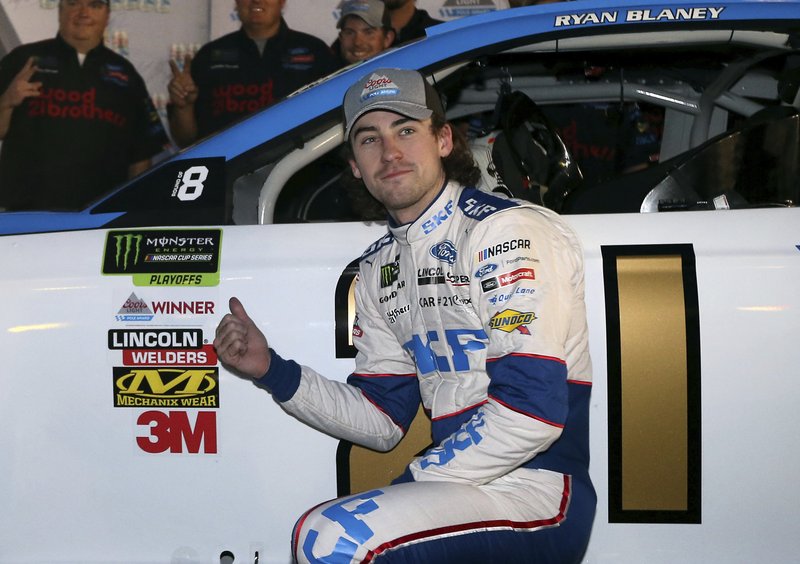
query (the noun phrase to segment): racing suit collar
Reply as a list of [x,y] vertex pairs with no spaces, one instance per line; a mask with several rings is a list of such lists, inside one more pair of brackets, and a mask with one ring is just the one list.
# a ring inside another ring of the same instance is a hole
[[457,205],[459,195],[464,186],[454,181],[447,181],[438,195],[417,219],[411,222],[399,225],[389,216],[389,230],[397,241],[401,244],[408,245],[424,239],[443,223],[451,220],[453,208]]

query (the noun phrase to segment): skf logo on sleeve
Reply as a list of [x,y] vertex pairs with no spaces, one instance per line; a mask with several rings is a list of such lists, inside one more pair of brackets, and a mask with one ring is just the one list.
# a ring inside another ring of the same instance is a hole
[[506,309],[496,314],[490,319],[489,324],[490,328],[510,333],[515,330],[525,335],[531,335],[530,331],[526,326],[530,324],[533,320],[537,319],[535,313],[531,312],[522,312],[510,309]]

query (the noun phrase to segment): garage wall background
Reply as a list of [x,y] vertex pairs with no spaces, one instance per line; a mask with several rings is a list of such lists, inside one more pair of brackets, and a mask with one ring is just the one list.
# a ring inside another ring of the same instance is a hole
[[[132,61],[147,83],[149,91],[164,120],[170,71],[168,62],[171,57],[182,61],[184,53],[195,51],[208,41],[239,28],[234,0],[111,0],[112,12],[107,32],[106,44]],[[0,0],[0,57],[18,45],[53,37],[57,30],[57,12],[58,0]],[[290,27],[318,36],[329,44],[335,39],[340,0],[287,0],[283,15]],[[425,9],[435,18],[447,20],[498,9],[509,8],[508,0],[417,0],[418,7]]]

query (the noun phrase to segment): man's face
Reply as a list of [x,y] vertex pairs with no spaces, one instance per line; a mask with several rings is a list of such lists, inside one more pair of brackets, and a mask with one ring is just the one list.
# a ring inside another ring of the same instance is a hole
[[365,114],[355,123],[351,137],[354,158],[350,162],[353,175],[363,180],[369,192],[384,205],[397,222],[406,223],[415,220],[435,198],[444,184],[445,176],[442,159],[452,151],[452,132],[447,124],[437,135],[432,132],[430,118],[422,121],[413,120],[392,112],[377,110]]
[[245,28],[258,27],[270,28],[278,25],[280,21],[282,10],[285,4],[286,0],[236,0],[236,5],[239,16],[242,23]]
[[364,20],[357,16],[348,16],[343,23],[339,34],[342,57],[349,63],[354,63],[371,57],[386,49],[391,44],[392,36],[383,29],[369,26]]
[[110,9],[105,2],[98,0],[62,0],[59,5],[59,32],[68,44],[75,46],[76,43],[89,44],[93,47],[100,44],[103,38],[103,34],[108,23]]
[[404,6],[409,3],[415,0],[383,0],[385,4],[389,10],[394,10]]

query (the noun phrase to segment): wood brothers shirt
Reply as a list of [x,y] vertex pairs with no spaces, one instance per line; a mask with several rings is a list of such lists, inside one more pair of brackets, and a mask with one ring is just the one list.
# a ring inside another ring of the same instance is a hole
[[192,63],[191,74],[200,93],[194,107],[199,136],[204,137],[260,109],[271,105],[300,88],[333,71],[336,67],[333,54],[323,41],[313,36],[290,29],[282,19],[278,33],[267,41],[261,54],[255,41],[249,38],[242,28],[205,45],[197,54]]
[[0,91],[5,91],[29,58],[34,56],[38,70],[30,80],[42,82],[41,95],[27,99],[13,111],[8,133],[2,143],[0,154],[0,206],[10,210],[42,209],[57,210],[74,210],[83,208],[95,199],[127,179],[129,165],[147,159],[160,152],[168,142],[163,126],[152,104],[143,80],[129,61],[101,45],[87,53],[84,63],[80,66],[76,50],[58,36],[53,39],[20,46],[0,62]]

